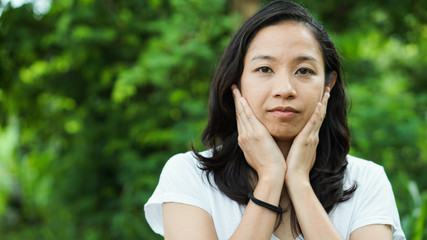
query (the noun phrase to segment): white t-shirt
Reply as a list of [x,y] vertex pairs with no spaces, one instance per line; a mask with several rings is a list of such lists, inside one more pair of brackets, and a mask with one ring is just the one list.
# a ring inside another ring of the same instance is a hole
[[[229,239],[237,228],[240,222],[246,206],[237,203],[218,190],[211,174],[211,185],[207,179],[206,172],[200,169],[201,165],[191,152],[174,155],[166,164],[162,171],[158,185],[150,198],[144,207],[146,219],[154,232],[164,236],[162,212],[162,202],[174,202],[188,204],[201,208],[211,215],[216,231],[219,240]],[[372,162],[348,155],[348,164],[345,177],[344,189],[351,187],[356,180],[357,189],[352,198],[345,202],[338,204],[329,214],[331,220],[344,239],[349,239],[351,232],[361,227],[372,224],[387,224],[392,226],[393,240],[405,239],[401,226],[395,200],[390,183],[382,167]],[[206,156],[211,151],[201,153]],[[279,239],[273,235],[271,240]],[[301,234],[297,239],[304,239]]]

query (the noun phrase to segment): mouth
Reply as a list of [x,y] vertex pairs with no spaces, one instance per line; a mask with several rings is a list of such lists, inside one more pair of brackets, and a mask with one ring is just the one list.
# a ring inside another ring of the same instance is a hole
[[275,116],[280,118],[283,119],[289,119],[293,117],[299,113],[298,111],[291,107],[285,107],[279,106],[267,111],[269,112]]

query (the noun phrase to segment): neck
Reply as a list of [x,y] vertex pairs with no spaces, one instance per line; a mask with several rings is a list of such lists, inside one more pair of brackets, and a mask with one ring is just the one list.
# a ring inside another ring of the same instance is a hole
[[[285,159],[286,160],[293,142],[293,139],[289,141],[284,141],[276,140],[276,142],[283,155]],[[281,207],[287,208],[288,206],[289,208],[290,200],[286,186],[287,185],[284,185],[282,191],[280,203]]]
[[285,141],[276,140],[276,142],[283,155],[286,160],[287,158],[287,157],[293,142],[293,140]]

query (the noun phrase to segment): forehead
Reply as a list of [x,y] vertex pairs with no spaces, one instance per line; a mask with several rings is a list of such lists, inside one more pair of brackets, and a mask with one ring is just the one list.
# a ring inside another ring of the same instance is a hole
[[286,21],[263,28],[257,33],[250,44],[245,57],[245,62],[250,59],[258,55],[262,55],[271,56],[278,59],[285,60],[289,58],[294,58],[304,56],[314,57],[323,67],[323,59],[321,50],[318,42],[309,28],[305,24],[297,22]]

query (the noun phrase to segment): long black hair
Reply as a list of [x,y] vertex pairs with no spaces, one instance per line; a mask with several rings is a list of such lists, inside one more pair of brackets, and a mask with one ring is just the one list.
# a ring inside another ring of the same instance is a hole
[[[203,165],[203,169],[214,176],[214,180],[218,188],[231,199],[241,204],[247,204],[249,200],[247,194],[253,191],[254,186],[250,182],[250,175],[257,176],[255,170],[249,166],[240,147],[237,140],[238,135],[234,102],[230,88],[232,84],[239,84],[244,65],[244,58],[251,42],[257,33],[263,28],[286,21],[302,23],[312,32],[321,49],[325,65],[325,84],[329,83],[331,74],[335,71],[337,75],[335,84],[331,92],[327,108],[327,112],[319,132],[319,142],[316,152],[316,159],[310,174],[310,181],[315,193],[325,210],[329,213],[337,203],[343,202],[351,198],[352,194],[356,189],[355,183],[350,189],[344,189],[344,175],[347,165],[346,157],[349,151],[350,143],[350,137],[347,122],[347,106],[345,84],[343,80],[340,60],[334,45],[321,24],[317,21],[302,7],[295,3],[287,1],[274,1],[264,7],[245,22],[231,40],[222,57],[213,78],[210,95],[210,109],[208,123],[202,135],[202,143],[212,149],[212,156],[204,157],[193,148],[194,154]],[[301,232],[298,223],[295,212],[291,205],[292,230],[294,235]]]

